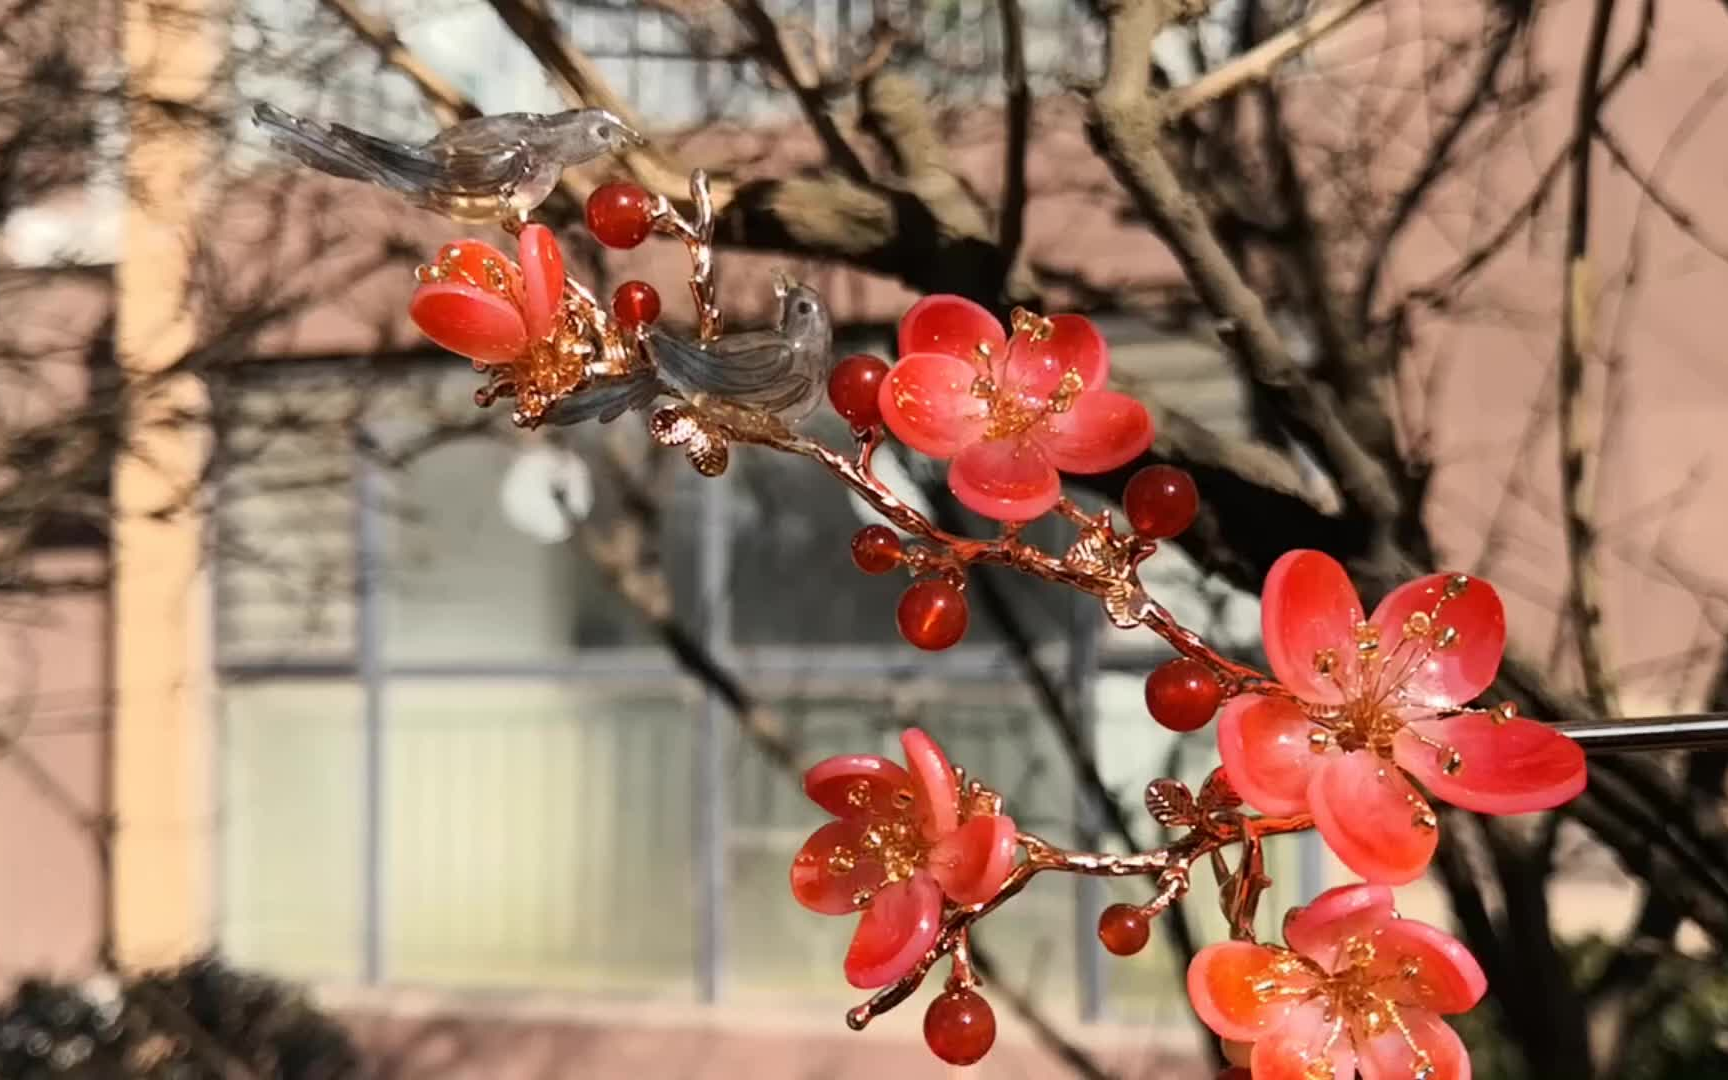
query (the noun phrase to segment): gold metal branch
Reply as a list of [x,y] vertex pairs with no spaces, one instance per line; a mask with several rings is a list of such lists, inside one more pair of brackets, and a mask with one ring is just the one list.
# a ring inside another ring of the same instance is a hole
[[[990,900],[969,906],[950,906],[936,941],[907,974],[846,1013],[848,1027],[861,1031],[875,1018],[901,1004],[920,987],[933,967],[945,956],[963,956],[972,926],[1023,890],[1036,875],[1048,871],[1107,877],[1155,877],[1158,893],[1146,909],[1156,915],[1187,893],[1195,863],[1235,844],[1255,854],[1267,836],[1304,831],[1313,827],[1313,818],[1305,814],[1286,817],[1256,817],[1221,808],[1197,818],[1185,835],[1163,847],[1128,855],[1066,850],[1027,832],[1016,836],[1024,856]],[[951,978],[975,984],[976,978],[963,960]],[[1252,925],[1233,924],[1233,934],[1252,939]],[[1248,904],[1247,917],[1251,924],[1253,905]]]

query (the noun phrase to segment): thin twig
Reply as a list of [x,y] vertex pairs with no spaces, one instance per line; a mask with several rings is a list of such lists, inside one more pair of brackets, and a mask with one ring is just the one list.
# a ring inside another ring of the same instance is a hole
[[1312,11],[1307,17],[1191,82],[1166,94],[1161,102],[1165,117],[1173,119],[1211,102],[1232,94],[1254,83],[1269,80],[1284,62],[1345,24],[1377,0],[1342,0]]
[[1511,55],[1523,22],[1501,14],[1471,84],[1467,97],[1452,113],[1428,147],[1425,156],[1412,181],[1401,190],[1385,220],[1367,245],[1369,260],[1355,292],[1355,323],[1365,327],[1372,315],[1379,285],[1397,240],[1432,191],[1446,175],[1459,142],[1480,113],[1496,97],[1500,72]]
[[1570,175],[1570,199],[1563,270],[1561,331],[1557,368],[1557,416],[1561,456],[1561,500],[1570,589],[1569,603],[1586,696],[1601,715],[1615,715],[1617,694],[1604,639],[1600,576],[1595,557],[1595,475],[1588,467],[1598,436],[1584,388],[1585,364],[1593,350],[1591,338],[1595,304],[1589,249],[1594,139],[1601,105],[1602,69],[1616,0],[1595,0],[1574,112]]
[[482,115],[480,109],[454,86],[404,45],[386,18],[361,9],[353,0],[323,0],[326,6],[344,20],[354,33],[377,50],[384,63],[407,75],[416,85],[443,125],[448,126],[458,121]]
[[1168,5],[1152,0],[1126,0],[1115,7],[1108,21],[1109,60],[1105,79],[1091,99],[1095,127],[1106,158],[1140,210],[1154,223],[1200,295],[1220,321],[1219,331],[1242,357],[1257,387],[1284,415],[1330,469],[1346,499],[1372,521],[1390,522],[1399,512],[1398,500],[1384,464],[1371,455],[1348,428],[1333,392],[1301,371],[1261,300],[1226,254],[1203,208],[1179,176],[1162,145],[1162,112],[1149,87],[1152,41],[1169,19]]
[[1607,125],[1599,122],[1595,134],[1613,160],[1639,188],[1647,199],[1665,214],[1682,232],[1717,259],[1728,262],[1728,244],[1710,235],[1693,213],[1680,206],[1676,200],[1659,185],[1659,174],[1654,169],[1648,174],[1638,168],[1631,158],[1624,145]]
[[870,178],[862,161],[841,132],[826,102],[819,77],[797,58],[773,17],[755,0],[727,0],[728,5],[752,36],[754,48],[769,68],[777,72],[793,92],[808,122],[824,146],[831,164],[850,179],[860,183]]
[[1002,196],[998,233],[998,243],[1005,280],[1011,275],[1023,241],[1028,194],[1027,172],[1032,106],[1024,48],[1024,22],[1019,0],[999,0],[1003,42],[1003,75],[1006,93],[1004,122],[1006,130]]

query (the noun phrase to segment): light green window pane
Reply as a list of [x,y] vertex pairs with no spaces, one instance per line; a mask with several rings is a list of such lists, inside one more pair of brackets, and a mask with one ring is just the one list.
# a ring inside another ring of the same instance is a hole
[[223,803],[221,809],[221,942],[236,963],[298,978],[356,978],[361,954],[361,823],[362,818],[361,693],[354,684],[332,682],[236,684],[223,691]]
[[555,986],[614,992],[688,992],[695,961],[691,892],[694,705],[674,692],[615,694],[585,686],[522,682],[438,682],[394,682],[387,694],[385,858],[386,967],[391,980],[519,987]]

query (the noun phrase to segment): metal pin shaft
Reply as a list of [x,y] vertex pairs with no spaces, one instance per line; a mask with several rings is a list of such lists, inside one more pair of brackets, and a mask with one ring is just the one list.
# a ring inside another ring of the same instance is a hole
[[1689,715],[1625,718],[1556,723],[1552,727],[1579,742],[1589,754],[1691,749],[1728,749],[1728,713],[1705,713]]

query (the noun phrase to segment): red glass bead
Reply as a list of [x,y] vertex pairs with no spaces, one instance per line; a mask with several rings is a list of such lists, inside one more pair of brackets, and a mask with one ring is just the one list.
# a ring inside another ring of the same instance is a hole
[[856,566],[865,573],[874,574],[887,573],[902,561],[902,547],[899,539],[892,529],[882,525],[871,525],[858,530],[851,542],[852,557]]
[[1146,704],[1151,715],[1161,725],[1178,732],[1191,732],[1205,726],[1216,712],[1223,699],[1223,689],[1210,669],[1201,662],[1185,657],[1178,657],[1161,665],[1148,676],[1145,691]]
[[1198,508],[1197,490],[1191,476],[1182,469],[1167,465],[1152,465],[1138,471],[1129,481],[1124,492],[1123,503],[1129,522],[1137,533],[1156,540],[1177,536],[1192,523]]
[[854,428],[870,428],[882,422],[879,404],[880,388],[889,370],[886,362],[874,356],[858,354],[846,358],[835,365],[828,382],[828,395],[837,413],[850,422]]
[[957,1066],[967,1066],[982,1060],[993,1044],[996,1032],[996,1025],[993,1009],[982,996],[971,990],[958,990],[944,993],[933,1000],[927,1010],[924,1020],[924,1034],[927,1045],[936,1056],[946,1063]]
[[1120,903],[1107,907],[1101,914],[1098,925],[1098,935],[1107,950],[1118,956],[1134,955],[1143,949],[1148,942],[1150,933],[1150,921],[1139,907],[1130,904]]
[[619,286],[612,299],[612,309],[615,316],[623,323],[634,326],[650,324],[657,320],[661,312],[661,301],[657,292],[650,284],[637,280],[630,280]]
[[914,583],[901,597],[897,611],[897,621],[902,636],[916,647],[929,651],[939,651],[952,646],[963,637],[968,625],[968,611],[964,596],[958,588],[944,580],[933,579]]
[[639,245],[649,234],[652,228],[653,199],[646,190],[629,182],[612,182],[600,186],[589,197],[585,210],[587,226],[594,237],[609,248],[626,249]]

